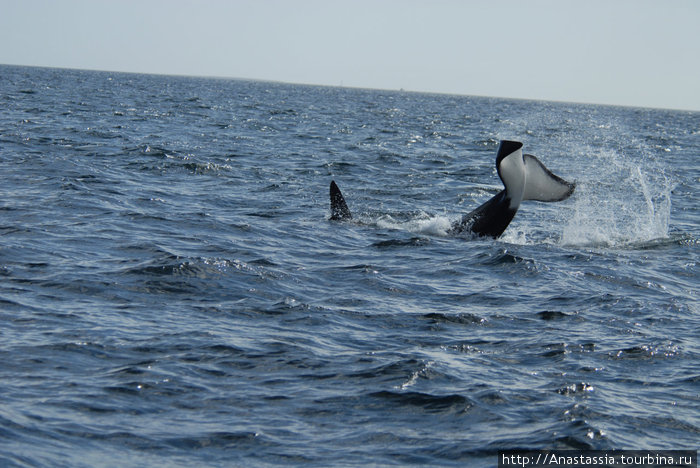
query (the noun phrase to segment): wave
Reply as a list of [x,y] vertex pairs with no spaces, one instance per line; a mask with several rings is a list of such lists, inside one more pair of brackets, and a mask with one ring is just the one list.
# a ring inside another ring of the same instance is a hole
[[380,391],[369,394],[370,397],[379,399],[387,403],[405,407],[412,407],[421,409],[428,413],[441,413],[466,412],[475,404],[466,397],[458,394],[437,395],[420,392],[408,392]]
[[429,319],[434,323],[443,323],[464,324],[469,325],[477,323],[483,323],[486,319],[477,315],[465,312],[463,313],[452,314],[434,313],[428,313],[423,315],[424,318]]
[[415,246],[420,246],[425,245],[429,243],[428,239],[420,237],[413,237],[409,239],[392,239],[384,241],[379,241],[372,244],[372,247],[383,250],[386,250],[394,248],[399,248]]
[[661,359],[676,358],[681,354],[681,346],[670,341],[665,342],[638,345],[609,352],[610,359],[619,360],[631,359],[634,360]]
[[232,432],[228,431],[220,431],[201,434],[196,434],[189,437],[178,437],[166,439],[166,443],[175,447],[189,450],[193,450],[212,447],[233,450],[237,450],[254,447],[260,444],[269,445],[269,441],[261,442],[261,434],[249,431]]

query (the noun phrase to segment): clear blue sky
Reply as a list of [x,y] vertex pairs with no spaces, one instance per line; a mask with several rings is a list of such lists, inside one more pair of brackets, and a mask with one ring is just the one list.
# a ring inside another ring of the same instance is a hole
[[422,0],[0,0],[0,63],[137,72],[249,78],[290,82],[449,93],[700,110],[700,0]]

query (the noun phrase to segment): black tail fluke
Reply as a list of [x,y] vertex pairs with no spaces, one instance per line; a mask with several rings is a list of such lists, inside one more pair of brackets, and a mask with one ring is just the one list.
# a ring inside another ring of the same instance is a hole
[[340,190],[334,181],[331,181],[330,186],[330,190],[331,220],[339,220],[339,221],[352,219],[352,216],[343,196]]

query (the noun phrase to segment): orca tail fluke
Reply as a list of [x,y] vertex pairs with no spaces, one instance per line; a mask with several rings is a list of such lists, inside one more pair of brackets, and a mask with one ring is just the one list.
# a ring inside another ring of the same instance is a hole
[[330,199],[331,215],[330,219],[340,221],[352,219],[352,216],[343,196],[335,181],[331,181],[330,186]]
[[524,189],[523,200],[533,200],[545,202],[555,202],[564,200],[570,197],[573,193],[576,186],[576,182],[568,182],[551,172],[534,156],[526,154],[523,157],[525,166],[526,178],[527,182]]
[[548,169],[534,156],[522,153],[523,143],[515,141],[502,140],[497,151],[496,166],[498,174],[504,184],[505,189],[465,216],[458,222],[453,225],[452,233],[470,232],[479,236],[498,237],[505,231],[518,209],[523,200],[533,200],[545,202],[555,202],[565,200],[573,194],[576,186],[575,182],[571,183],[554,174]]

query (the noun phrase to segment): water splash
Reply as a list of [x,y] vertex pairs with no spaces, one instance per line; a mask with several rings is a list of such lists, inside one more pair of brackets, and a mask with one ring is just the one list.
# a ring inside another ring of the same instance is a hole
[[398,220],[388,215],[383,216],[376,221],[376,225],[381,228],[388,229],[394,229],[406,231],[413,233],[432,236],[447,236],[452,226],[452,222],[448,217],[440,215],[430,215],[426,213],[422,213],[418,216],[404,221]]
[[641,243],[668,237],[670,219],[672,183],[658,163],[650,159],[633,160],[613,151],[606,151],[591,155],[586,179],[579,182],[574,198],[573,213],[563,231],[561,243],[567,245],[615,246]]

